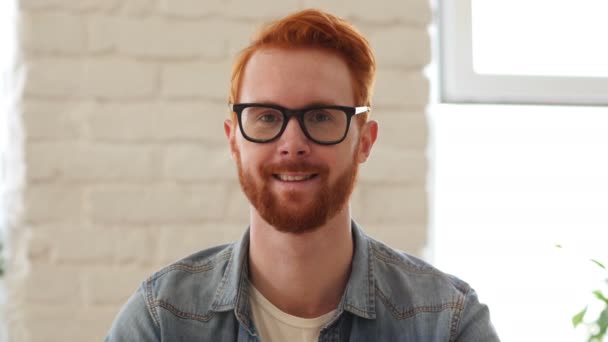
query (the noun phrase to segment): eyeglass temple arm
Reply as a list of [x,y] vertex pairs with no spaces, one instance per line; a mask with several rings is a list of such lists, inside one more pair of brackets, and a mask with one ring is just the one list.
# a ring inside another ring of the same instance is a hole
[[355,107],[355,115],[363,113],[368,112],[372,109],[371,108],[367,106],[364,106],[360,107]]

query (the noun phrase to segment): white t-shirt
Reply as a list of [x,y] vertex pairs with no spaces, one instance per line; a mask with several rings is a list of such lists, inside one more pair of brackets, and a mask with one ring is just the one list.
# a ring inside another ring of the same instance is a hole
[[285,341],[294,342],[307,342],[318,341],[321,328],[330,321],[337,310],[334,310],[316,318],[307,319],[290,315],[280,310],[264,297],[258,290],[251,286],[251,292],[250,303],[254,322],[262,342],[281,342]]

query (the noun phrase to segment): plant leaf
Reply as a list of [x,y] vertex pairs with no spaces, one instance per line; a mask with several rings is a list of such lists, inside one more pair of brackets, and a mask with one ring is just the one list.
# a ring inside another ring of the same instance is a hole
[[608,299],[600,290],[596,290],[592,292],[595,296],[595,297],[599,299],[608,305]]
[[598,333],[598,337],[600,337],[600,342],[605,335],[608,328],[608,306],[604,308],[599,317],[595,323],[596,323],[599,329]]
[[561,244],[555,244],[555,247],[558,248],[563,248]]
[[602,263],[597,260],[593,259],[590,259],[590,261],[591,261],[603,269],[606,270],[606,266]]
[[572,323],[574,327],[576,327],[580,324],[582,323],[588,307],[586,306],[584,309],[572,317]]

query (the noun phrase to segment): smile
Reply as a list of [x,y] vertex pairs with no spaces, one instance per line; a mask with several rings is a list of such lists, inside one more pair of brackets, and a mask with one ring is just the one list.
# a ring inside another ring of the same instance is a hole
[[277,179],[281,181],[288,182],[296,182],[305,181],[313,178],[317,176],[317,174],[301,175],[293,175],[277,174],[272,175]]

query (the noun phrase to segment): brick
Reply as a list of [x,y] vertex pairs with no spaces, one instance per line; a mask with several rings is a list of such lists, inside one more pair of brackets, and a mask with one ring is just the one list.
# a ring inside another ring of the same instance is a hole
[[355,19],[367,22],[378,22],[382,23],[393,22],[401,22],[416,25],[427,25],[431,20],[431,14],[430,1],[426,0],[390,1],[384,1],[380,3],[366,0],[304,0],[303,5],[307,8],[318,8],[323,9],[340,16],[353,20]]
[[29,238],[28,244],[27,255],[29,262],[38,262],[51,260],[51,255],[53,240],[49,238],[49,234],[33,232]]
[[[109,329],[114,318],[119,310],[120,306],[86,308],[82,307],[76,308],[68,308],[58,305],[29,305],[21,309],[24,328],[27,332],[24,337],[14,341],[99,341],[103,340]],[[14,329],[11,329],[11,336],[14,336]]]
[[302,9],[307,8],[312,8],[322,10],[342,18],[347,19],[352,23],[352,9],[349,9],[350,1],[346,0],[301,0]]
[[236,171],[234,171],[234,181],[228,186],[227,195],[227,203],[223,217],[225,221],[243,224],[248,224],[249,220],[250,204],[247,198],[242,191],[242,190],[238,181],[238,177]]
[[376,224],[393,224],[397,223],[420,224],[426,224],[428,215],[427,204],[427,194],[424,186],[420,185],[412,187],[387,184],[388,185],[366,184],[360,181],[359,188],[360,201],[355,202],[358,206],[353,205],[353,211],[354,217],[360,217],[362,222],[368,222]]
[[406,184],[424,186],[427,172],[427,160],[424,151],[404,151],[400,149],[375,145],[370,158],[366,163],[361,165],[361,173],[360,171],[361,180],[367,182],[401,185]]
[[209,0],[205,1],[195,0],[160,0],[159,7],[159,12],[172,16],[192,18],[217,15],[221,14],[225,11],[226,1],[224,0]]
[[421,72],[396,69],[379,69],[377,73],[377,78],[374,91],[373,102],[375,106],[406,107],[424,108],[428,102],[429,94],[429,81]]
[[[48,234],[52,234],[52,231],[73,230],[82,228],[84,224],[79,222],[78,223],[70,222],[52,222],[40,221],[42,222],[28,223],[27,228],[34,232],[35,237],[35,231],[43,232],[44,236],[48,236]],[[50,186],[49,184],[45,186]]]
[[228,52],[229,60],[233,61],[239,52],[247,46],[249,45],[257,31],[263,26],[263,19],[258,22],[253,23],[248,21],[236,21],[232,22],[224,28],[223,33],[227,36],[228,44]]
[[57,58],[31,59],[25,78],[25,94],[35,96],[68,97],[66,98],[83,97],[125,99],[148,97],[154,95],[157,89],[157,68],[153,65],[134,61],[115,58],[92,60],[73,60]]
[[350,198],[349,204],[351,209],[351,214],[354,218],[358,220],[358,209],[363,208],[362,201],[361,181],[359,179],[356,184],[352,194]]
[[122,0],[122,12],[132,16],[140,16],[151,15],[155,13],[156,7],[156,0]]
[[158,238],[157,235],[150,231],[149,227],[137,228],[139,227],[119,226],[112,233],[116,242],[115,244],[114,257],[115,261],[120,264],[129,264],[150,265],[158,262],[158,257],[156,252],[152,253],[151,251],[155,251]]
[[34,263],[26,276],[25,283],[25,302],[35,304],[58,304],[62,306],[76,306],[82,302],[81,274],[82,270],[76,267],[61,265],[55,265],[43,263]]
[[139,18],[125,17],[101,16],[90,19],[88,27],[89,33],[89,48],[94,51],[101,51],[113,49],[128,55],[147,57],[172,58],[179,57],[195,57],[220,58],[225,56],[227,43],[224,35],[218,33],[216,27],[226,25],[217,18],[210,18],[200,21],[180,21],[156,17],[145,17]]
[[[232,1],[228,2],[220,0],[214,0],[202,2],[194,0],[161,0],[159,7],[160,12],[166,14],[174,16],[194,18],[216,16],[225,16],[239,19],[244,18],[249,21],[254,20],[267,20],[271,18],[275,19],[286,15],[301,8],[298,0],[290,0],[278,2],[274,2],[270,0],[262,0],[254,2],[242,1]],[[261,7],[265,10],[262,12],[258,11]]]
[[25,218],[26,222],[31,223],[46,222],[44,223],[57,222],[78,222],[83,208],[82,206],[83,192],[82,188],[72,185],[68,186],[54,185],[28,185],[25,190],[25,199],[24,203],[25,211]]
[[158,71],[154,65],[129,60],[115,59],[109,59],[107,60],[89,61],[86,65],[86,74],[84,88],[84,95],[105,98],[115,98],[120,99],[138,97],[148,97],[156,94],[157,88]]
[[235,176],[235,164],[230,155],[228,144],[226,146],[213,148],[200,145],[172,145],[168,147],[165,162],[165,176],[171,179],[175,179],[179,181],[214,181],[233,180]]
[[28,251],[29,260],[36,262],[41,261],[59,263],[63,265],[125,265],[129,264],[146,265],[158,263],[157,254],[149,251],[156,251],[157,235],[148,227],[141,227],[124,225],[107,227],[101,226],[85,227],[73,225],[37,225],[32,228]]
[[[226,4],[226,13],[227,15],[239,18],[252,18],[256,19],[263,18],[268,18],[277,19],[284,16],[301,9],[300,2],[299,0],[286,0],[282,1],[264,0],[259,0],[254,2],[250,1],[231,1]],[[262,11],[259,9],[265,9]]]
[[103,261],[108,262],[112,260],[114,244],[110,236],[101,232],[88,229],[61,229],[63,230],[44,231],[38,230],[33,232],[33,238],[45,245],[50,251],[49,259],[55,262],[59,262],[65,265],[69,263],[86,263]]
[[378,64],[385,66],[411,67],[424,67],[430,62],[431,58],[430,38],[425,28],[416,28],[404,26],[393,26],[389,27],[377,27],[366,35],[371,44]]
[[125,303],[129,296],[133,294],[141,283],[155,270],[155,269],[127,267],[113,267],[109,268],[105,267],[88,270],[83,277],[83,282],[85,303],[94,307],[102,305],[108,305],[119,306]]
[[33,9],[37,10],[46,9],[51,9],[55,10],[60,9],[74,10],[76,11],[111,10],[116,8],[118,3],[124,0],[83,0],[79,1],[67,0],[19,0],[18,2],[21,9]]
[[140,182],[158,179],[160,175],[161,159],[161,151],[154,147],[133,145],[101,144],[91,144],[68,142],[46,142],[42,143],[29,143],[27,149],[28,179],[36,181],[86,181],[90,182],[119,181]]
[[87,113],[91,111],[92,104],[90,102],[78,101],[60,101],[28,100],[23,102],[21,108],[25,131],[26,135],[29,140],[44,139],[56,139],[67,140],[79,138],[83,136],[84,121],[83,118]]
[[164,66],[162,70],[162,94],[170,98],[197,97],[209,98],[225,102],[228,97],[230,73],[231,65],[224,62],[186,62],[188,63],[173,64]]
[[228,116],[228,108],[226,104],[222,104],[200,101],[187,101],[189,102],[169,103],[117,104],[102,105],[97,107],[87,123],[87,127],[94,140],[140,142],[158,142],[195,141],[217,146],[226,146],[227,142],[223,129],[223,122]]
[[166,186],[144,187],[131,186],[117,187],[107,187],[91,190],[88,196],[89,204],[89,215],[94,222],[101,223],[135,223],[139,224],[154,223],[174,223],[203,222],[207,220],[220,219],[226,196],[222,184],[208,185]]
[[160,245],[158,252],[163,263],[169,263],[174,262],[203,249],[232,242],[238,240],[242,235],[247,227],[247,224],[241,224],[235,223],[231,224],[225,223],[207,223],[202,225],[190,226],[166,227],[161,230],[159,236]]
[[[378,136],[376,144],[389,147],[406,150],[417,150],[422,151],[427,147],[429,136],[427,118],[423,112],[399,110],[390,111],[384,110],[373,111],[369,118],[378,121],[379,129]],[[373,156],[371,162],[374,162]]]
[[396,20],[407,23],[425,26],[431,22],[432,17],[430,1],[426,0],[391,1],[384,1],[382,5],[364,0],[353,0],[347,8],[351,10],[353,15],[364,20],[381,21]]
[[96,52],[104,52],[117,50],[119,36],[120,34],[121,22],[128,19],[119,16],[106,14],[107,15],[100,15],[90,16],[87,20],[86,24],[87,40],[87,47],[89,51]]
[[[73,227],[68,227],[71,229],[35,230],[32,235],[29,254],[34,256],[34,260],[49,260],[66,265],[70,264],[75,265],[107,264],[120,263],[138,263],[142,264],[151,262],[150,253],[153,248],[152,238],[148,232],[132,229],[125,230],[101,228],[86,228],[80,229]],[[46,252],[42,255],[40,251]]]
[[22,12],[20,24],[20,32],[22,39],[22,45],[25,51],[41,52],[46,53],[80,53],[85,51],[85,27],[83,17],[63,12]]
[[26,95],[68,96],[78,93],[80,88],[84,74],[84,64],[79,60],[73,60],[57,58],[45,59],[31,60],[26,64],[25,83],[24,91]]
[[424,248],[426,247],[428,231],[425,225],[421,224],[409,224],[405,223],[401,224],[376,224],[372,223],[364,225],[366,232],[376,239],[381,241],[397,249],[417,256],[421,256]]

